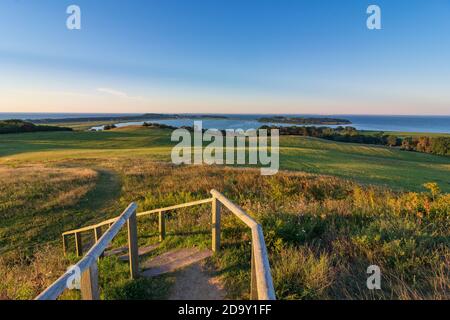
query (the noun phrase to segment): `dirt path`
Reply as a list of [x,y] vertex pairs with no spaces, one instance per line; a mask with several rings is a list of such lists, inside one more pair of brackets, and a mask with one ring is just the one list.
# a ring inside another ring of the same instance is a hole
[[223,300],[225,297],[225,292],[218,278],[211,275],[204,266],[206,259],[212,256],[211,250],[201,250],[193,248],[186,248],[182,249],[171,250],[142,263],[141,267],[144,269],[140,275],[147,277],[153,277],[168,273],[174,273],[176,280],[168,300]]
[[206,270],[204,269],[203,262],[198,262],[178,272],[176,277],[176,281],[168,300],[225,300],[225,292],[218,278],[210,276]]

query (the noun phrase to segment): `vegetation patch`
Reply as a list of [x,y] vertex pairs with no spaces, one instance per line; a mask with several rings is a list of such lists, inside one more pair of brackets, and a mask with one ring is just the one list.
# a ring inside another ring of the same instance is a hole
[[332,118],[322,117],[314,118],[310,117],[306,118],[302,117],[294,117],[276,116],[273,117],[266,117],[258,119],[259,122],[286,123],[289,124],[316,125],[336,125],[351,124],[351,121],[346,119]]
[[320,138],[334,141],[367,144],[382,145],[392,147],[400,147],[400,149],[408,151],[414,151],[426,153],[430,153],[443,156],[450,155],[450,137],[446,136],[406,136],[402,137],[394,134],[385,134],[382,132],[377,132],[370,134],[359,131],[352,127],[340,127],[335,128],[323,127],[313,127],[315,126],[305,127],[293,126],[289,127],[267,126],[262,126],[261,129],[278,129],[281,135],[303,136]]
[[[0,228],[0,296],[7,299],[32,298],[64,272],[66,267],[77,260],[72,256],[74,239],[70,238],[69,256],[64,258],[61,251],[61,232],[98,222],[117,215],[131,202],[138,202],[139,212],[211,197],[209,191],[214,188],[222,192],[262,224],[270,258],[277,297],[286,299],[449,299],[450,277],[450,204],[448,178],[449,158],[374,146],[347,144],[307,137],[283,136],[280,144],[282,168],[308,171],[313,173],[281,171],[276,176],[261,176],[258,169],[215,166],[175,166],[166,162],[157,162],[170,150],[169,131],[160,129],[132,128],[99,133],[86,132],[38,133],[32,135],[5,135],[1,145]],[[249,298],[250,280],[251,232],[233,215],[223,208],[222,221],[222,250],[209,261],[212,274],[220,278],[229,298]],[[211,244],[211,209],[209,204],[167,212],[167,236],[158,249],[141,259],[147,259],[173,248],[188,247],[210,248]],[[129,280],[128,264],[113,258],[103,259],[99,265],[102,297],[106,299],[149,299],[166,297],[174,281],[172,277],[133,281]],[[158,216],[154,215],[138,218],[139,246],[158,243]],[[382,273],[382,290],[373,291],[366,289],[367,267],[373,264],[380,266]],[[127,237],[125,228],[113,242],[113,247],[126,245]],[[87,249],[92,243],[93,235],[87,233],[82,236]],[[63,299],[80,298],[72,291],[64,294]],[[370,182],[385,182],[376,186]]]
[[0,134],[15,133],[39,132],[46,131],[72,131],[72,129],[70,128],[56,126],[38,125],[33,124],[33,123],[20,120],[4,120],[0,122]]

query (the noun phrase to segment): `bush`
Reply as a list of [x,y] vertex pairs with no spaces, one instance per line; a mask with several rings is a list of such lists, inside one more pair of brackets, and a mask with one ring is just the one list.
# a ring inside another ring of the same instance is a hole
[[114,124],[107,124],[109,125],[105,125],[103,128],[103,130],[109,130],[117,128],[118,127]]
[[439,155],[450,155],[450,137],[437,137],[432,139],[431,144],[431,148],[433,153]]

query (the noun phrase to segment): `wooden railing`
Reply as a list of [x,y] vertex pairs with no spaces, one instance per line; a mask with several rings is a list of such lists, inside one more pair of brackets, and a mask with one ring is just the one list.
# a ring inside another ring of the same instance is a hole
[[[75,244],[76,252],[77,256],[83,256],[83,247],[81,235],[82,233],[90,231],[94,233],[95,241],[96,243],[100,237],[102,233],[102,228],[105,226],[111,226],[118,218],[116,217],[96,224],[73,230],[67,231],[62,234],[63,248],[64,254],[66,254],[68,245],[68,237],[73,235],[75,239]],[[165,237],[165,212],[187,207],[204,204],[207,203],[212,202],[213,198],[205,199],[168,207],[156,209],[148,211],[137,213],[136,216],[139,217],[145,216],[153,214],[159,214],[159,219],[160,241],[162,241]]]
[[82,299],[87,300],[95,300],[99,299],[98,281],[98,272],[97,259],[101,256],[108,245],[114,238],[126,222],[128,226],[128,240],[129,250],[130,272],[133,279],[138,276],[138,253],[137,234],[136,213],[137,205],[132,202],[125,211],[119,216],[108,230],[100,237],[96,243],[80,261],[72,268],[63,275],[35,299],[38,300],[54,300],[58,298],[68,286],[69,281],[73,280],[74,272],[78,272],[81,276],[81,289]]
[[267,250],[264,239],[262,227],[241,208],[233,203],[222,194],[215,190],[211,190],[211,194],[213,195],[213,207],[217,208],[213,212],[213,226],[216,225],[217,232],[214,237],[214,227],[213,230],[213,250],[214,248],[214,240],[216,236],[216,242],[217,250],[220,245],[220,202],[250,228],[252,233],[251,283],[251,299],[256,300],[275,300],[276,298],[269,263]]
[[[133,203],[117,218],[110,219],[97,224],[62,233],[64,254],[66,254],[68,246],[68,237],[73,235],[75,239],[75,245],[77,256],[83,256],[83,249],[81,233],[90,231],[94,233],[95,244],[80,261],[36,298],[38,300],[53,300],[58,298],[67,287],[67,282],[73,274],[73,269],[77,267],[81,275],[81,288],[82,298],[88,300],[99,299],[97,261],[102,256],[104,251],[126,222],[128,223],[128,242],[131,279],[135,279],[139,276],[138,261],[137,226],[136,218],[153,214],[159,214],[159,238],[162,242],[166,236],[165,212],[183,208],[212,202],[212,249],[215,253],[220,250],[221,218],[221,204],[233,213],[251,229],[252,235],[251,282],[251,300],[272,300],[276,299],[262,227],[241,208],[230,201],[222,194],[215,190],[211,190],[212,198],[205,199],[158,209],[136,213],[137,206]],[[107,231],[102,235],[103,226],[109,226]]]

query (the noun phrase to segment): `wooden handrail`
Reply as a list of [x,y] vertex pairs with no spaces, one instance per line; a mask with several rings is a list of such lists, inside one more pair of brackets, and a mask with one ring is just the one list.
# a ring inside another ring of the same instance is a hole
[[256,288],[252,288],[252,299],[267,300],[275,300],[276,298],[273,282],[270,270],[270,265],[261,225],[259,224],[241,208],[233,203],[222,194],[214,189],[210,191],[214,198],[218,200],[250,228],[252,232],[252,279],[255,279],[255,283],[252,282],[252,286],[255,284]]
[[182,208],[187,207],[204,204],[207,203],[212,202],[213,198],[207,198],[209,199],[204,199],[186,203],[172,206],[163,208],[155,209],[149,211],[141,212],[137,214],[138,217],[161,212],[169,211]]
[[[165,221],[164,212],[212,202],[212,249],[215,253],[220,250],[221,208],[221,203],[251,229],[252,237],[251,282],[251,298],[262,300],[275,300],[276,296],[273,284],[267,250],[261,225],[250,216],[240,207],[229,200],[222,193],[211,189],[212,198],[205,199],[143,212],[136,213],[136,204],[132,203],[119,217],[110,219],[97,224],[62,233],[64,249],[66,249],[67,236],[74,233],[78,255],[82,255],[81,232],[94,230],[97,242],[89,251],[76,265],[82,274],[82,281],[89,282],[97,277],[97,260],[103,253],[108,245],[126,222],[128,222],[130,269],[132,276],[138,273],[136,217],[159,213],[160,242],[164,240],[165,234]],[[64,291],[67,285],[67,281],[72,275],[72,271],[68,271],[35,299],[40,300],[55,299]],[[113,224],[98,240],[102,226]],[[94,294],[89,295],[89,289],[86,296],[90,299],[96,298]]]
[[101,237],[98,241],[78,263],[70,270],[65,273],[42,293],[36,297],[36,300],[55,300],[60,296],[67,287],[68,279],[73,276],[73,270],[76,268],[82,274],[86,272],[92,266],[97,264],[97,260],[105,250],[108,245],[120,231],[123,226],[136,212],[137,206],[135,203],[131,203],[120,216],[116,219],[114,223]]
[[[169,211],[181,208],[193,206],[208,203],[212,201],[212,198],[200,200],[172,206],[161,208],[143,212],[137,213],[137,217],[139,217],[157,213]],[[117,218],[112,218],[101,222],[97,224],[91,225],[77,229],[72,230],[62,233],[62,236],[64,236],[93,230],[100,227],[113,223],[119,218],[115,217]]]

